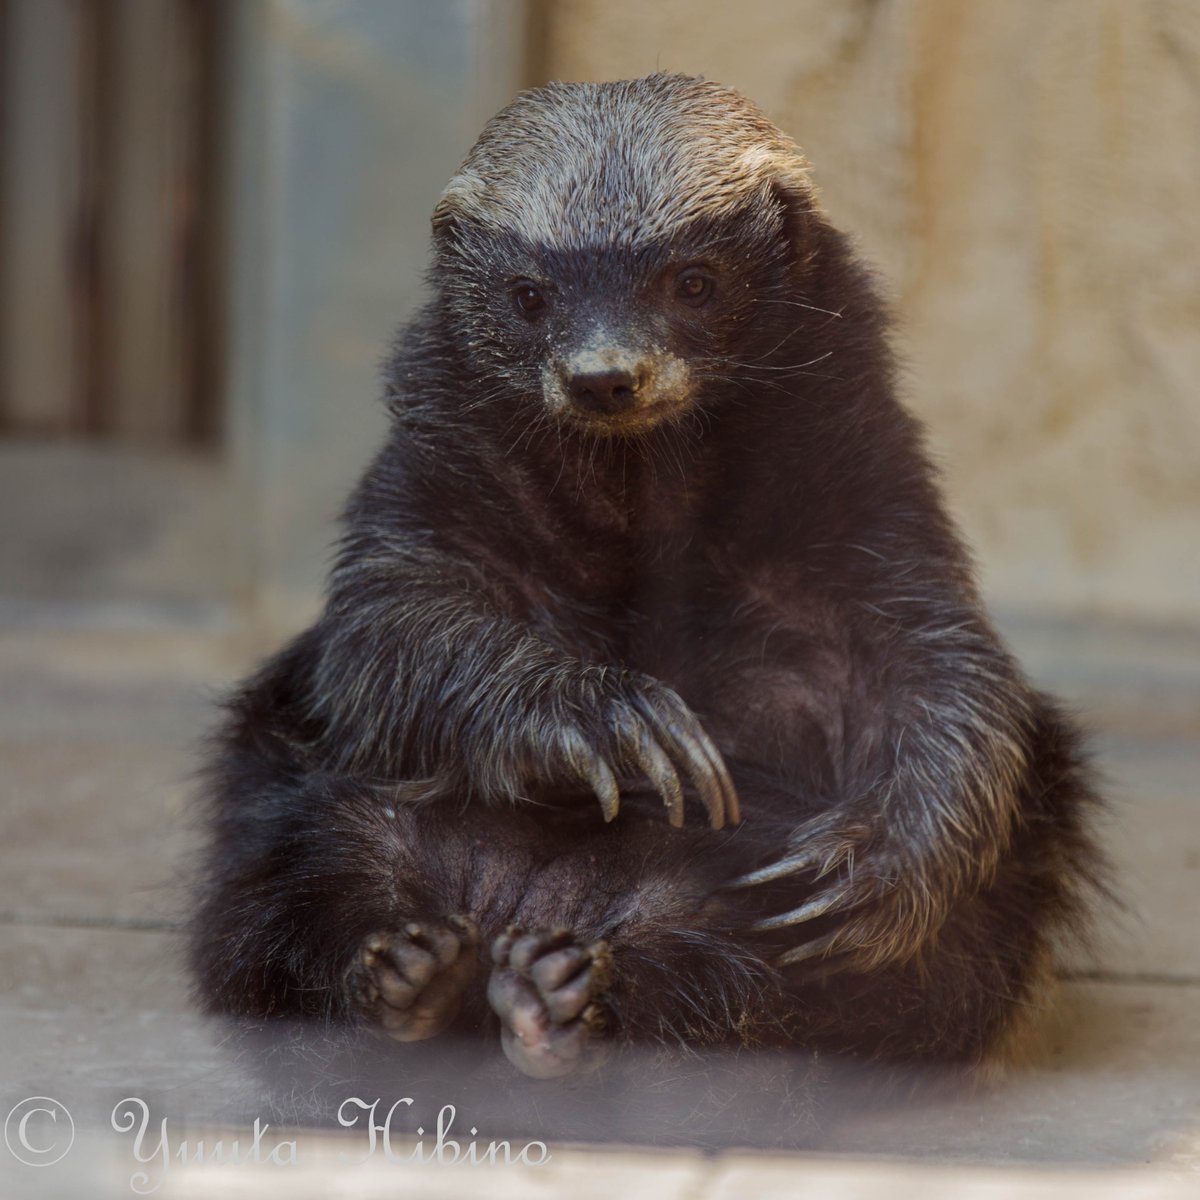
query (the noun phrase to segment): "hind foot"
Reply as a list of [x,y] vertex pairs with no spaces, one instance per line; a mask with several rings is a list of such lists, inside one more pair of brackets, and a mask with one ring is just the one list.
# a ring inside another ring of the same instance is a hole
[[599,1036],[605,1032],[606,1013],[597,999],[607,987],[612,959],[606,942],[600,941],[582,947],[567,929],[526,933],[513,925],[495,940],[492,947],[493,968],[487,990],[489,1003],[502,1022],[501,1038],[503,1049],[510,1062],[526,1075],[536,1078],[555,1078],[598,1063],[607,1049]]
[[379,932],[364,938],[351,970],[351,990],[361,1012],[391,1037],[402,1042],[423,1040],[441,1033],[458,1014],[465,988],[477,969],[479,928],[469,916],[453,915],[442,921],[407,922],[399,932]]

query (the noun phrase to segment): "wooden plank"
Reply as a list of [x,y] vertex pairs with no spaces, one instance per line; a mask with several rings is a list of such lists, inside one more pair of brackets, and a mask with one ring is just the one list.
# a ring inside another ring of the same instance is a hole
[[0,183],[0,407],[0,429],[28,434],[63,434],[82,424],[79,310],[76,304],[78,237],[81,200],[81,11],[75,0],[7,0],[0,79],[3,167]]

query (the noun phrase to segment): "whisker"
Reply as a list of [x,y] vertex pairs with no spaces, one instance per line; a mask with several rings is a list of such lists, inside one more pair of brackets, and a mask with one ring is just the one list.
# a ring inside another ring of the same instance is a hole
[[832,350],[801,363],[775,366],[762,365],[758,359],[746,362],[728,358],[713,360],[722,364],[745,370],[758,371],[796,371],[823,361],[829,358],[834,354]]
[[844,314],[844,310],[830,310],[814,305],[795,300],[775,299],[756,297],[753,303],[758,304],[772,304],[798,307],[827,315],[832,318],[841,319]]

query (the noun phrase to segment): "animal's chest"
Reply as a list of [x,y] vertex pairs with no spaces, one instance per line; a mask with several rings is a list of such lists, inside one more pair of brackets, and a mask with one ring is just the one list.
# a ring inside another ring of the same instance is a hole
[[695,537],[643,538],[639,546],[596,540],[558,558],[555,571],[526,574],[519,583],[528,618],[541,634],[581,660],[618,665],[656,678],[676,690],[694,710],[727,758],[755,764],[781,777],[823,783],[837,778],[844,752],[846,703],[851,684],[849,655],[835,618],[819,600],[804,597],[780,577],[767,584],[761,575],[741,569]]
[[789,772],[796,761],[821,762],[824,775],[843,754],[845,701],[850,687],[849,656],[836,614],[819,598],[802,590],[803,565],[780,562],[752,565],[742,562],[736,530],[722,540],[708,523],[680,516],[688,510],[677,495],[640,496],[632,511],[594,501],[577,512],[549,511],[540,523],[541,548],[525,557],[541,569],[519,575],[518,584],[533,625],[580,659],[618,665],[661,679],[683,696],[727,755]]
[[647,582],[635,592],[637,615],[625,653],[626,664],[668,683],[688,702],[726,755],[793,776],[801,765],[808,777],[829,780],[838,776],[847,741],[846,714],[853,687],[852,656],[837,614],[823,600],[776,581],[768,590],[753,573],[723,572],[701,564],[679,562],[675,571]]

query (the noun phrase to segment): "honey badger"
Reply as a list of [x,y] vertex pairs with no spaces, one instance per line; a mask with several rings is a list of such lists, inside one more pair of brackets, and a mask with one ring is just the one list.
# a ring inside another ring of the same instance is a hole
[[250,1018],[312,1018],[416,1042],[450,1030],[496,1040],[521,1073],[547,1079],[597,1065],[612,1044],[804,1046],[893,1062],[979,1062],[1006,1039],[1044,986],[1052,944],[1081,920],[1096,858],[1088,830],[1096,799],[1076,730],[1050,699],[1032,688],[988,621],[912,417],[900,406],[886,312],[868,272],[819,206],[801,152],[745,98],[710,81],[660,74],[628,82],[554,85],[525,93],[490,122],[435,207],[429,302],[401,335],[385,372],[391,432],[351,498],[322,616],[248,680],[232,700],[207,773],[208,852],[189,937],[198,991],[209,1010]]

